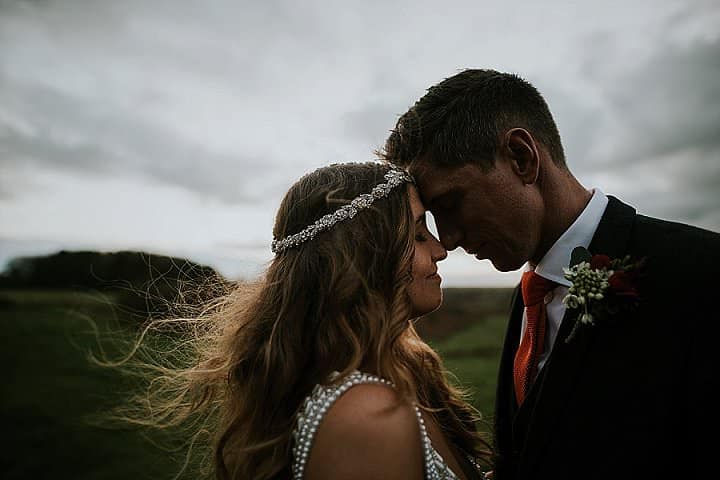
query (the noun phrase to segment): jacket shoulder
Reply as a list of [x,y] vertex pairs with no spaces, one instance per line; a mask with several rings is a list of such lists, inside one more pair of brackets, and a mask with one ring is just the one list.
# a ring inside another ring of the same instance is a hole
[[659,219],[643,215],[636,215],[627,251],[631,257],[647,259],[646,272],[661,283],[657,286],[662,290],[672,288],[683,291],[688,288],[703,290],[713,283],[712,278],[720,269],[720,234],[709,230],[687,224]]
[[636,217],[634,228],[633,243],[636,248],[644,243],[650,252],[670,254],[674,256],[682,254],[691,258],[701,253],[716,258],[720,255],[720,233],[695,226],[651,217],[639,213]]

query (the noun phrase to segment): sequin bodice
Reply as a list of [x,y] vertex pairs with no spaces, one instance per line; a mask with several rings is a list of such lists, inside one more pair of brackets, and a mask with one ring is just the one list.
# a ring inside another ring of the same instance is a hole
[[[317,385],[305,401],[297,416],[296,428],[293,432],[293,456],[292,471],[294,480],[299,480],[303,479],[305,468],[316,432],[324,416],[335,401],[344,393],[355,385],[372,383],[392,386],[391,382],[373,375],[356,371],[345,378],[341,383],[330,386]],[[418,407],[414,406],[420,429],[424,461],[425,478],[429,480],[457,480],[457,478],[431,444],[423,418]]]

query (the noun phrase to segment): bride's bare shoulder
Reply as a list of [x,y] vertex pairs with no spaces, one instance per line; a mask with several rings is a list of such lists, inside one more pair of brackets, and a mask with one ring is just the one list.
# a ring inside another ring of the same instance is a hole
[[409,402],[401,398],[391,386],[376,384],[360,384],[351,388],[336,400],[320,423],[308,460],[305,472],[305,479],[391,479],[395,478],[412,479],[422,479],[424,469],[419,424],[414,408]]

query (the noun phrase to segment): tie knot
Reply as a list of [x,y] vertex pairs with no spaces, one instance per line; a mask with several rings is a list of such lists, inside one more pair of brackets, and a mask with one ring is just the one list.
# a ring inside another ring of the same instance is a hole
[[523,302],[526,307],[537,304],[543,301],[544,297],[558,285],[557,283],[547,279],[537,274],[533,271],[528,271],[523,273],[521,283],[521,287]]

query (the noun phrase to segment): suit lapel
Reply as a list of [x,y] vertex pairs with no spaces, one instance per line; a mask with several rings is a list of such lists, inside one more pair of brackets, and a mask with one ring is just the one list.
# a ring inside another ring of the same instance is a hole
[[[576,320],[576,312],[566,312],[562,322],[542,379],[531,389],[530,403],[526,400],[520,410],[519,415],[528,415],[528,429],[524,447],[521,451],[521,471],[531,471],[538,459],[564,409],[583,367],[585,356],[593,340],[593,328],[581,328],[570,342],[565,342]],[[588,250],[593,254],[605,254],[613,258],[621,257],[625,254],[635,215],[635,210],[609,195],[609,202]],[[531,410],[525,412],[524,408]]]
[[515,290],[512,301],[510,319],[504,342],[499,370],[496,395],[495,418],[495,428],[496,446],[502,457],[509,456],[514,449],[512,432],[513,428],[513,422],[517,409],[514,390],[513,377],[513,366],[515,351],[519,343],[522,321],[523,306],[519,286]]
[[635,222],[636,212],[634,208],[628,205],[623,203],[614,197],[608,196],[609,202],[598,228],[588,249],[593,254],[603,254],[607,255],[611,258],[619,258],[626,254],[631,233]]

